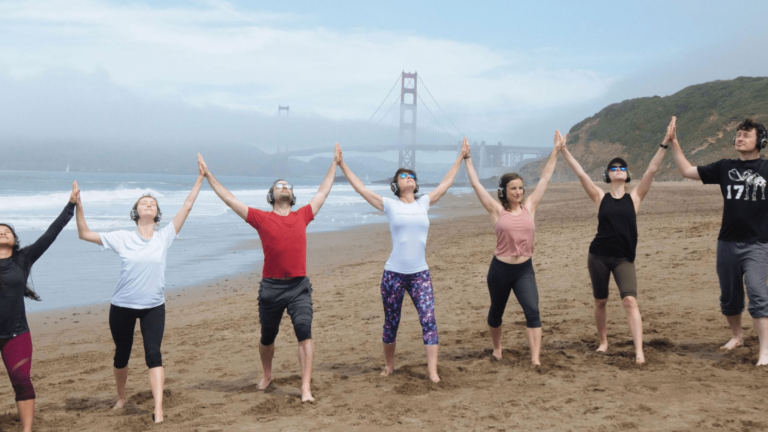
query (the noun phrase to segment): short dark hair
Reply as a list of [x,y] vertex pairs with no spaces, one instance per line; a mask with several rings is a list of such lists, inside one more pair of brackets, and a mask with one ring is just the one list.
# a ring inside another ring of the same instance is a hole
[[[499,189],[506,189],[507,184],[511,181],[519,179],[524,183],[524,178],[517,173],[505,173],[501,178],[499,184]],[[506,211],[512,210],[510,204],[507,198],[503,198],[499,197],[499,199]]]
[[[418,181],[418,177],[415,171],[412,170],[407,168],[399,168],[396,172],[393,177],[392,183],[393,183],[397,184],[398,180],[398,176],[402,173],[412,174],[414,177],[414,181],[415,179],[417,183]],[[395,193],[395,195],[399,197],[400,196],[400,192],[399,187]],[[418,182],[417,184],[417,191],[418,189]]]
[[768,132],[763,124],[756,122],[750,118],[745,118],[737,127],[737,131],[747,131],[756,130],[757,148],[759,151],[761,148],[759,145],[761,139],[768,138]]

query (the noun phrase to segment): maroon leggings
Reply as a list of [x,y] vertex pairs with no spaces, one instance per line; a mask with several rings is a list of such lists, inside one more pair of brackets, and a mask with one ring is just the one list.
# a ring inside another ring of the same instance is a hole
[[31,336],[29,331],[13,338],[7,339],[0,339],[0,349],[2,352],[2,358],[9,375],[14,390],[16,395],[16,401],[22,401],[35,399],[35,392],[30,377],[31,368],[32,346]]

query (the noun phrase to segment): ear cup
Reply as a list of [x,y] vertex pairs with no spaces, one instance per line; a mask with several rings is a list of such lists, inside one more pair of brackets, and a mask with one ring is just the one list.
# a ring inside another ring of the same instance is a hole
[[414,194],[418,193],[419,191],[419,186],[417,181],[415,182],[416,184],[416,186],[414,190]]
[[139,218],[139,217],[136,206],[134,206],[131,211],[130,213],[130,217],[132,221],[137,222]]
[[296,196],[292,194],[291,206],[294,206],[296,203]]
[[275,200],[274,199],[274,193],[270,191],[266,196],[266,201],[267,199],[268,204],[273,205]]
[[607,170],[603,172],[603,178],[605,183],[611,183],[609,175]]
[[399,188],[397,182],[392,182],[390,185],[392,192],[397,196],[399,196]]
[[506,199],[506,189],[501,180],[500,180],[499,184],[497,188],[497,196],[501,199]]
[[157,223],[158,223],[161,221],[162,217],[162,213],[158,205],[158,209],[156,217],[154,218],[154,222]]
[[625,183],[630,183],[631,179],[629,172],[628,170],[627,172],[627,177],[625,181]]

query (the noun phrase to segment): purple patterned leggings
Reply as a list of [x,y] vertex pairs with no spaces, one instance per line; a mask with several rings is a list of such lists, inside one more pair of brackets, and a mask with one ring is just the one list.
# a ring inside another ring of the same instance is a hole
[[385,320],[383,330],[383,343],[390,344],[395,342],[401,316],[402,303],[406,290],[416,306],[423,332],[423,340],[425,345],[438,345],[437,327],[434,312],[434,304],[433,289],[429,270],[413,274],[403,274],[385,270],[381,281],[381,292],[385,315]]

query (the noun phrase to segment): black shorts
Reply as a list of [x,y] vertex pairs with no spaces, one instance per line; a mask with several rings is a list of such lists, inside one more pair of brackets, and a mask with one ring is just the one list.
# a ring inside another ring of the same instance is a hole
[[594,255],[590,253],[588,256],[588,268],[592,284],[594,298],[600,300],[608,298],[608,290],[610,275],[612,274],[617,285],[622,299],[629,296],[637,298],[637,283],[634,263],[630,262],[624,258],[619,258]]
[[261,325],[261,345],[272,345],[279,331],[279,327],[283,314],[286,310],[291,318],[298,342],[311,339],[311,327],[313,318],[312,287],[308,277],[299,277],[286,280],[266,278],[260,282],[258,299],[259,307],[259,317]]

